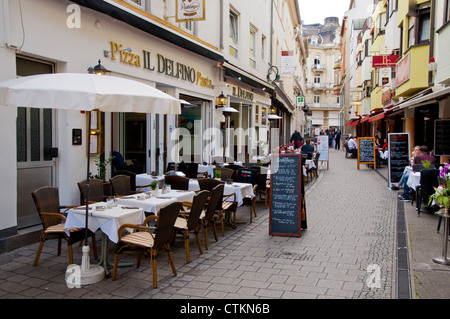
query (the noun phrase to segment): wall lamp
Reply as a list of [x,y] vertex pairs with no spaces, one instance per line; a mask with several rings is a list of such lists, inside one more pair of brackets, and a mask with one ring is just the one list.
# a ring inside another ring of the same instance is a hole
[[128,47],[125,49],[118,50],[112,51],[104,50],[103,53],[104,53],[104,57],[109,57],[109,53],[122,52],[120,51],[132,52],[132,49],[129,47]]
[[216,96],[215,105],[216,103],[216,108],[220,108],[224,107],[228,105],[228,99],[222,92],[217,98]]
[[[280,78],[279,71],[278,67],[274,66],[271,66],[268,70],[267,76],[267,80],[270,80],[276,82],[282,82],[282,80]],[[273,74],[273,69],[275,69],[275,77],[271,74]]]
[[106,69],[105,67],[101,65],[101,62],[99,58],[98,63],[99,64],[93,67],[90,67],[86,70],[90,73],[88,74],[106,75],[111,75],[111,71]]

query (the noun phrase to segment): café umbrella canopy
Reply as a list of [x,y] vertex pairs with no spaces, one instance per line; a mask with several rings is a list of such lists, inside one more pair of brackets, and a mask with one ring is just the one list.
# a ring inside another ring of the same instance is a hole
[[[71,73],[58,73],[54,74],[43,74],[23,77],[0,82],[0,106],[23,107],[29,107],[72,110],[87,111],[88,119],[88,133],[90,130],[90,111],[150,113],[161,114],[181,114],[181,108],[179,100],[155,88],[137,81],[113,76],[104,76],[93,74]],[[89,247],[87,246],[88,204],[86,204],[86,237],[81,271],[89,271]],[[86,203],[89,201],[89,145],[87,146],[87,172]]]

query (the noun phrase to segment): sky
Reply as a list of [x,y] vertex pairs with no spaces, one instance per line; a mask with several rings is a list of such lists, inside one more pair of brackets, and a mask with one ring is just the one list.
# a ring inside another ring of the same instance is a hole
[[326,17],[338,17],[340,25],[342,23],[342,19],[344,15],[344,12],[348,10],[350,4],[350,0],[298,0],[300,11],[300,15],[302,20],[304,21],[303,24],[311,24],[318,23],[323,24]]

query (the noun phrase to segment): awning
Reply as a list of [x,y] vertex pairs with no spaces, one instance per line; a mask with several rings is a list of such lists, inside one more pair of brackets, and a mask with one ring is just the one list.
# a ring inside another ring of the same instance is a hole
[[350,126],[348,125],[352,125],[352,123],[356,120],[350,120],[346,125],[345,123],[345,127]]
[[273,87],[269,84],[249,73],[229,63],[223,62],[223,66],[225,70],[225,75],[236,79],[240,78],[240,81],[256,88],[264,89],[268,94],[273,95],[275,91]]
[[226,61],[220,52],[220,51],[210,48],[206,45],[184,36],[175,33],[170,30],[162,24],[142,14],[133,11],[125,7],[122,10],[122,5],[113,2],[109,3],[105,1],[95,0],[71,0],[71,1],[80,5],[105,14],[113,18],[123,22],[140,30],[192,52],[215,61],[222,62]]
[[398,108],[401,109],[409,107],[409,108],[416,107],[423,105],[431,104],[436,103],[450,95],[450,87],[445,88],[437,87],[432,87],[434,88],[429,88],[419,93],[413,97],[402,102],[397,104]]
[[373,122],[384,118],[385,117],[385,113],[384,112],[379,114],[378,114],[370,117],[369,120],[369,122]]
[[359,120],[355,120],[352,124],[352,126],[356,126],[361,122]]
[[371,115],[364,117],[366,118],[361,119],[360,123],[367,122],[365,121],[369,120],[370,116]]

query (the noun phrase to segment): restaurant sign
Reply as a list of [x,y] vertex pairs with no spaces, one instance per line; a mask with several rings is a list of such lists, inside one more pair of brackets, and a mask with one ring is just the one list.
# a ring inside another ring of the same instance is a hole
[[400,55],[383,55],[379,56],[373,56],[372,59],[372,67],[376,68],[379,67],[395,67],[396,65],[396,61],[398,60],[399,56]]
[[391,90],[389,90],[385,91],[382,95],[382,103],[383,105],[387,105],[391,103],[392,97],[392,95]]
[[396,87],[400,86],[402,84],[408,80],[409,80],[410,74],[410,54],[408,54],[397,64],[396,77]]
[[205,13],[205,0],[176,0],[176,22],[190,21],[199,20],[206,20]]
[[254,97],[254,95],[252,92],[242,89],[238,87],[233,86],[232,89],[232,95],[246,100],[253,101]]
[[204,76],[201,72],[197,71],[192,67],[166,57],[158,53],[156,56],[156,62],[153,60],[151,52],[144,50],[142,51],[142,55],[126,51],[121,44],[110,41],[111,60],[117,60],[123,63],[142,68],[149,71],[156,71],[156,72],[198,85],[210,88],[213,87],[212,82],[209,78]]

